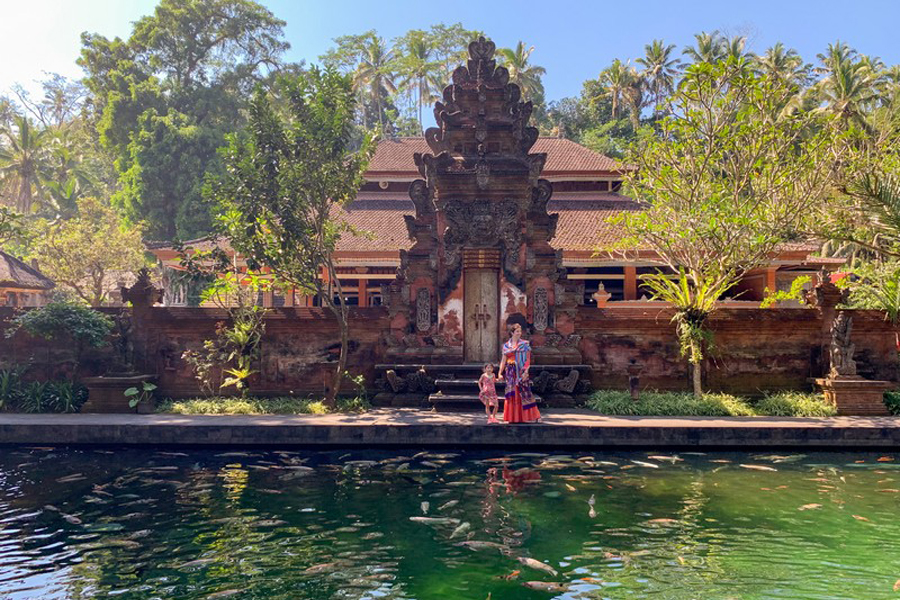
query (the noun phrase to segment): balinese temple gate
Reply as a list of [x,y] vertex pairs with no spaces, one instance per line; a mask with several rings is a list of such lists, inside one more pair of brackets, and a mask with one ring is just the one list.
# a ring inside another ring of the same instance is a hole
[[453,72],[452,80],[433,109],[437,125],[424,133],[431,152],[413,156],[421,178],[411,182],[408,193],[415,206],[415,215],[404,217],[413,247],[402,252],[398,278],[387,289],[386,303],[391,313],[390,356],[399,364],[478,365],[497,361],[510,324],[521,323],[534,347],[534,363],[579,363],[577,336],[573,335],[575,310],[583,295],[580,284],[562,280],[561,253],[552,247],[558,216],[546,210],[553,191],[550,182],[540,178],[547,154],[529,152],[538,138],[538,129],[529,125],[533,103],[522,101],[519,86],[509,82],[508,71],[494,60],[495,44],[482,38],[469,44],[469,60]]

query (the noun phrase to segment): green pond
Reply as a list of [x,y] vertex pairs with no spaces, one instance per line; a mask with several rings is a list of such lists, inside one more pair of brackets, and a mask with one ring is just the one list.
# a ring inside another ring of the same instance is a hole
[[660,452],[546,453],[419,451],[166,451],[127,449],[86,450],[0,447],[0,599],[16,599],[400,599],[664,598],[669,599],[765,598],[900,598],[900,496],[900,453],[676,453]]

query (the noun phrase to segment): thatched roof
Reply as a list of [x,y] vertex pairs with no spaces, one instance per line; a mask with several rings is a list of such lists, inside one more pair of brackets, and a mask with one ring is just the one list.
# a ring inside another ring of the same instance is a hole
[[24,290],[47,290],[54,287],[54,282],[45,276],[38,270],[26,264],[20,260],[4,252],[0,251],[0,288],[16,288]]

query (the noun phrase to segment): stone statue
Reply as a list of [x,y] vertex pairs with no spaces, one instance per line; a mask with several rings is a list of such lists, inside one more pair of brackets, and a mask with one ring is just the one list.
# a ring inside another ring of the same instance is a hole
[[857,377],[857,370],[856,363],[853,359],[855,347],[851,340],[852,326],[852,318],[847,311],[839,311],[832,325],[832,337],[830,351],[830,370],[829,375],[830,379],[853,377]]

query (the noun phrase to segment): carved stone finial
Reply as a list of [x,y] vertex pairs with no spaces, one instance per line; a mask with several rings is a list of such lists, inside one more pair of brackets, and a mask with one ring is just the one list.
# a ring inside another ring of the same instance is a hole
[[482,36],[471,42],[468,47],[470,59],[474,61],[489,60],[493,58],[496,48],[494,41],[487,40]]
[[806,293],[805,299],[809,305],[821,310],[834,307],[846,301],[848,297],[848,290],[840,288],[831,281],[830,273],[823,269],[818,273],[818,283],[811,291]]
[[844,377],[857,377],[857,368],[854,360],[855,346],[851,341],[852,327],[852,318],[847,311],[839,311],[832,325],[832,337],[830,351],[830,368],[829,377],[833,379]]
[[161,302],[163,297],[163,290],[155,288],[151,281],[149,270],[145,267],[138,272],[138,276],[134,284],[130,287],[121,287],[121,295],[124,302],[131,302],[133,307],[144,308],[152,306],[157,302]]

